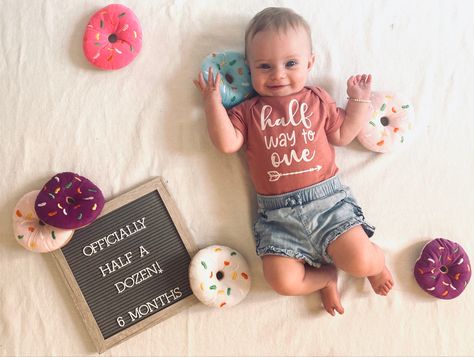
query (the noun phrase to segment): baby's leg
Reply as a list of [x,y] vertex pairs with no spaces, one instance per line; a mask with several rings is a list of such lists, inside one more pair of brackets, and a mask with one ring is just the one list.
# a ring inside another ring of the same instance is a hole
[[382,295],[387,295],[393,286],[393,278],[385,263],[384,255],[381,249],[370,241],[361,226],[356,226],[343,234],[329,245],[327,252],[332,259],[337,267],[352,275],[359,277],[367,277],[373,288],[376,293]]
[[267,281],[276,292],[282,295],[306,295],[317,291],[321,291],[322,302],[325,308],[330,314],[334,316],[336,310],[340,315],[344,312],[337,289],[337,269],[332,265],[325,265],[320,268],[315,268],[307,265],[302,261],[286,257],[272,255],[262,256],[264,275]]

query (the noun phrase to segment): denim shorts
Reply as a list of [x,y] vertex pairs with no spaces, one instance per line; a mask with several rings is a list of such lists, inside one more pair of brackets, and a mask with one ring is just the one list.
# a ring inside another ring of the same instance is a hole
[[256,243],[257,256],[276,255],[302,260],[312,266],[318,267],[322,264],[332,263],[332,259],[327,253],[327,246],[350,228],[361,225],[369,238],[374,234],[375,227],[366,223],[362,210],[353,196],[349,187],[343,185],[337,175],[327,180],[311,186],[281,195],[269,196],[257,195],[258,211],[258,216],[254,226],[254,235]]

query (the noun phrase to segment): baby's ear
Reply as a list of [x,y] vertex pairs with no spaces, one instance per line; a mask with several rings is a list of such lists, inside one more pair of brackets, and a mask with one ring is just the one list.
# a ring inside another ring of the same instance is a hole
[[307,68],[309,72],[312,68],[315,62],[316,58],[315,59],[315,54],[311,54],[311,55],[308,61],[308,66]]

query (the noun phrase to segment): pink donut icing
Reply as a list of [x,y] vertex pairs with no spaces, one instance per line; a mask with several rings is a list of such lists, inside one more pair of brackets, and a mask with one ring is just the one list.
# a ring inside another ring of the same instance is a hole
[[13,214],[13,227],[15,240],[26,249],[35,252],[43,253],[53,251],[62,247],[68,243],[75,231],[56,228],[46,224],[37,217],[34,206],[37,195],[41,191],[37,190],[28,193],[23,196],[15,206]]
[[137,56],[141,49],[142,43],[142,32],[140,24],[134,13],[128,7],[118,4],[111,4],[95,13],[91,18],[86,28],[83,41],[83,48],[85,56],[90,63],[102,69],[111,70],[119,69],[127,65]]
[[414,117],[414,112],[411,104],[400,96],[391,92],[373,92],[371,97],[372,109],[370,116],[358,135],[359,142],[366,148],[372,151],[383,153],[389,152],[401,146],[406,145],[413,133]]

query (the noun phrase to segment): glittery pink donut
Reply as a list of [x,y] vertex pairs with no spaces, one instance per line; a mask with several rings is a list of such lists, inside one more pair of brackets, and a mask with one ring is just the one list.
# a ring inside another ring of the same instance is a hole
[[439,238],[431,241],[425,245],[414,267],[414,275],[417,282],[422,289],[428,293],[440,299],[452,299],[460,295],[466,287],[469,282],[471,275],[471,271],[470,262],[468,256],[464,250],[459,244],[443,238]]
[[72,237],[74,230],[69,230],[59,229],[46,224],[37,217],[34,206],[37,195],[41,191],[37,190],[26,194],[19,200],[14,209],[13,216],[13,227],[15,240],[24,248],[34,252],[43,253],[54,251],[66,245]]
[[96,185],[86,178],[70,171],[57,174],[47,182],[36,198],[35,209],[38,216],[42,221],[54,227],[65,229],[77,229],[85,226],[93,222],[101,212],[105,202],[102,192]]
[[91,18],[86,28],[83,40],[83,49],[85,56],[90,63],[102,69],[109,70],[119,69],[127,65],[137,56],[141,49],[142,45],[142,32],[140,24],[135,14],[128,7],[118,4],[111,4],[95,13]]

